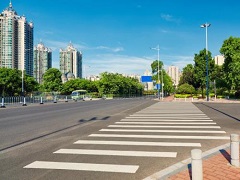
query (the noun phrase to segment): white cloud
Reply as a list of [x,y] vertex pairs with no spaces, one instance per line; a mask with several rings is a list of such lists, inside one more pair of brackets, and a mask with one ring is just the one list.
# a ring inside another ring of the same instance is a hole
[[179,67],[179,69],[183,69],[187,64],[192,64],[195,62],[193,61],[194,57],[192,56],[176,56],[162,55],[161,58],[164,64],[165,68],[167,68],[169,66],[173,65]]
[[161,14],[161,18],[166,21],[171,22],[180,23],[180,19],[177,19],[172,16],[173,15],[165,14]]
[[150,66],[152,62],[153,61],[143,57],[137,57],[124,55],[106,54],[102,54],[94,56],[88,58],[88,68],[86,68],[86,72],[84,72],[84,76],[89,75],[98,75],[99,73],[106,72],[118,73],[127,74],[133,74],[142,75],[146,70],[146,69],[150,70],[151,68]]
[[104,50],[115,52],[119,52],[124,50],[124,48],[120,47],[113,48],[111,47],[103,46],[99,46],[93,49]]

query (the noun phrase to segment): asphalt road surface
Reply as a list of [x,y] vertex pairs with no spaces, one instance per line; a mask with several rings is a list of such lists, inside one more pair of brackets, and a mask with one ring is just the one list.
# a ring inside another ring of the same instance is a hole
[[0,179],[27,179],[50,179],[104,179],[123,180],[142,179],[167,167],[180,161],[190,157],[190,150],[197,148],[205,151],[215,147],[229,142],[229,135],[233,133],[240,134],[240,114],[239,110],[240,104],[200,103],[170,102],[159,102],[148,99],[120,99],[118,100],[111,100],[91,101],[72,103],[63,103],[12,108],[0,109]]

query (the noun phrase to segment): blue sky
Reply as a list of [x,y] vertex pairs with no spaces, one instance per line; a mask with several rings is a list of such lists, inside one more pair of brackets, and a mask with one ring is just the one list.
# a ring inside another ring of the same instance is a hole
[[[77,49],[83,53],[83,76],[96,75],[105,71],[116,73],[133,74],[137,74],[142,75],[146,69],[150,69],[151,62],[157,59],[157,51],[149,48],[156,47],[159,43],[160,49],[160,60],[163,61],[165,69],[170,65],[179,66],[180,69],[193,62],[194,54],[205,48],[205,29],[200,28],[200,25],[207,22],[212,24],[208,29],[208,48],[212,53],[213,56],[218,55],[223,41],[231,36],[240,37],[240,12],[239,14],[240,1],[236,0],[220,0],[216,1],[202,0],[120,0],[40,0],[12,0],[13,7],[20,16],[25,15],[28,21],[34,21],[34,46],[42,40],[45,45],[53,50],[53,67],[59,68],[59,48],[65,48],[71,42]],[[10,0],[1,0],[0,5],[1,11],[9,5]]]

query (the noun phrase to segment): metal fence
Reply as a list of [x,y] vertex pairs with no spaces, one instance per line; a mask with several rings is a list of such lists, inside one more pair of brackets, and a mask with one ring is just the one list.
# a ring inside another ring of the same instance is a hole
[[63,101],[67,102],[72,99],[70,95],[57,95],[55,96],[18,96],[6,97],[2,97],[0,102],[1,104],[1,106],[16,106],[26,104],[33,104],[37,103],[39,104],[48,103],[65,102]]

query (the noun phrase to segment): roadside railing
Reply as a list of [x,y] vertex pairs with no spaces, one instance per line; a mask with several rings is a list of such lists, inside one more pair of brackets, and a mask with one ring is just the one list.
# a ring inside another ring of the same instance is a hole
[[61,102],[67,102],[72,99],[70,95],[58,95],[54,96],[54,95],[52,96],[16,96],[6,97],[2,97],[0,103],[1,103],[1,107],[6,106],[16,106],[26,104],[39,104]]

